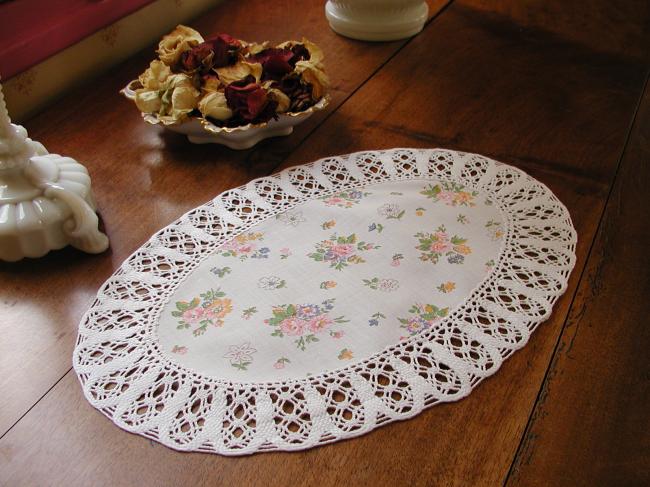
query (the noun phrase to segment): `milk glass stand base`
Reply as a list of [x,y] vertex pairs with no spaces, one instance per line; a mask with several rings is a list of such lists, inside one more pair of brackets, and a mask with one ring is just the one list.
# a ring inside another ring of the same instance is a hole
[[52,250],[71,245],[88,253],[100,253],[108,248],[108,237],[98,230],[98,218],[95,212],[95,202],[90,186],[91,181],[86,168],[71,158],[49,153],[42,144],[28,138],[26,128],[11,123],[6,108],[0,84],[0,261],[18,261],[25,257],[40,257]]
[[425,1],[413,0],[329,0],[325,7],[325,12],[331,28],[337,33],[350,38],[369,41],[390,41],[408,38],[418,34],[423,28],[428,16],[428,6]]

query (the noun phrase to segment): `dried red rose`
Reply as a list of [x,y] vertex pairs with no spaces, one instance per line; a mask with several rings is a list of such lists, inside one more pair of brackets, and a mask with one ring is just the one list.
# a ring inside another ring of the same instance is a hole
[[294,56],[294,54],[290,49],[268,48],[251,57],[254,61],[262,64],[263,70],[262,80],[270,79],[277,80],[281,79],[284,75],[294,70],[295,62],[293,66],[290,62]]
[[295,65],[298,61],[305,60],[310,60],[310,55],[309,50],[302,44],[296,44],[290,49],[294,55],[290,61],[289,61],[291,65],[295,67]]
[[272,87],[283,92],[291,101],[288,111],[301,111],[306,109],[314,104],[311,85],[302,82],[300,77],[294,74],[286,76],[278,82],[274,82]]
[[217,68],[229,65],[236,61],[236,56],[237,52],[241,47],[241,43],[236,39],[226,34],[220,34],[215,37],[206,41],[183,53],[181,57],[181,64],[184,70],[189,71],[193,71],[200,69],[205,72],[213,68]]
[[204,42],[181,54],[181,64],[184,70],[189,71],[193,71],[198,69],[204,67],[206,71],[210,69],[211,61],[214,55],[212,46],[209,42]]
[[234,63],[236,60],[236,53],[242,46],[240,41],[227,34],[220,34],[206,42],[212,42],[214,52],[213,65],[214,68],[219,68]]
[[[246,122],[258,121],[268,105],[268,100],[266,92],[255,80],[251,75],[246,78],[230,84],[225,88],[225,95],[228,106],[234,112],[236,116],[240,116]],[[266,120],[270,119],[273,115],[272,114]]]
[[299,77],[295,76],[289,76],[284,78],[275,86],[289,96],[293,94],[302,88]]

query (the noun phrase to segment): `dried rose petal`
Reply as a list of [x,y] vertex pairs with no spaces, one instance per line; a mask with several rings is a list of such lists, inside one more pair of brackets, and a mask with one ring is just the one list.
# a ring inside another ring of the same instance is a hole
[[263,70],[263,79],[273,79],[277,80],[281,79],[284,75],[293,71],[293,67],[289,61],[294,57],[294,53],[288,49],[269,48],[264,50],[257,54],[251,57],[257,62],[262,64]]
[[304,60],[310,60],[310,55],[309,50],[302,44],[297,44],[292,47],[291,50],[294,55],[290,61],[289,61],[292,66],[295,66],[296,62]]
[[300,78],[296,76],[290,76],[282,79],[278,84],[277,88],[284,92],[286,94],[290,96],[301,88]]
[[155,60],[150,63],[149,68],[139,76],[139,81],[143,88],[150,90],[160,90],[162,85],[171,74],[170,68],[161,61]]
[[287,112],[291,104],[290,98],[280,90],[271,87],[268,91],[268,95],[269,99],[274,101],[277,103],[276,110],[277,114]]
[[242,40],[242,52],[245,56],[248,55],[254,55],[268,48],[269,44],[268,40],[262,43],[249,43]]
[[309,57],[305,60],[308,60],[314,65],[320,69],[324,69],[323,63],[324,59],[324,55],[322,51],[318,46],[307,39],[303,38],[302,43],[309,53]]
[[190,50],[181,54],[181,64],[183,69],[189,71],[193,71],[203,67],[208,71],[211,67],[211,61],[214,55],[213,51],[212,44],[208,42],[203,42]]
[[221,81],[222,84],[227,85],[246,78],[253,75],[255,83],[259,81],[262,75],[263,69],[261,63],[252,63],[245,61],[241,61],[236,64],[215,69],[215,71]]
[[233,113],[231,109],[227,106],[227,102],[223,92],[213,91],[204,96],[198,103],[198,110],[206,117],[210,117],[219,121],[225,121],[232,117]]
[[230,84],[225,88],[225,95],[228,106],[235,114],[240,116],[245,121],[250,122],[259,117],[267,104],[267,96],[264,90],[255,80],[251,75],[246,78]]
[[242,46],[240,41],[227,34],[218,34],[217,36],[207,41],[212,44],[214,53],[213,62],[213,67],[216,68],[226,66],[235,62],[236,60],[236,53]]
[[219,77],[215,74],[210,73],[202,76],[201,81],[202,89],[205,91],[217,91],[221,84]]
[[324,96],[325,92],[329,86],[329,80],[324,71],[319,68],[310,61],[299,61],[296,65],[295,71],[300,74],[304,82],[308,83],[312,88],[312,96],[315,101],[319,100]]
[[194,47],[190,50],[185,52],[181,55],[181,65],[184,70],[191,72],[201,68],[204,73],[213,68],[217,68],[229,65],[236,61],[237,50],[241,48],[241,43],[236,39],[226,34],[220,34],[215,37],[208,40]]
[[157,52],[161,61],[167,65],[172,67],[176,65],[180,59],[181,55],[204,41],[203,37],[199,33],[193,29],[183,25],[178,25],[173,31],[163,37],[159,43]]
[[293,65],[300,61],[304,61],[308,60],[318,67],[322,68],[322,62],[324,58],[322,51],[318,46],[304,37],[301,42],[293,40],[284,42],[278,45],[277,48],[287,49],[291,49],[294,54],[294,58],[289,62]]

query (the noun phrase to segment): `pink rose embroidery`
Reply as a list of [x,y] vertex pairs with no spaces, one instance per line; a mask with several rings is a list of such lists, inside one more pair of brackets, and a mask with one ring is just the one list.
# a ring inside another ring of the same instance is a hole
[[223,291],[211,289],[203,293],[189,301],[176,301],[176,309],[171,312],[171,316],[178,319],[177,329],[184,329],[193,328],[193,336],[199,336],[206,332],[208,326],[211,325],[217,327],[223,326],[225,317],[232,311],[232,300],[226,297]]
[[201,307],[198,307],[193,309],[189,309],[183,312],[182,319],[186,322],[190,324],[195,324],[199,322],[203,319],[203,314],[204,316],[205,309]]
[[450,247],[449,243],[442,241],[436,241],[431,245],[430,250],[435,253],[444,253],[448,251]]
[[291,336],[300,336],[304,333],[307,323],[303,320],[298,319],[291,317],[293,318],[288,318],[282,321],[280,325],[280,330],[285,334]]
[[352,254],[354,250],[353,246],[349,244],[337,244],[332,247],[331,250],[333,254],[339,257],[346,257]]
[[377,245],[362,241],[358,241],[357,234],[353,234],[346,236],[340,236],[335,233],[329,239],[318,242],[315,246],[315,251],[306,255],[316,261],[328,263],[330,267],[334,268],[339,271],[351,264],[360,264],[366,261],[357,253],[380,248]]
[[430,233],[424,232],[419,232],[413,236],[418,239],[418,244],[415,248],[421,251],[420,260],[430,262],[436,265],[442,256],[446,256],[449,263],[454,264],[461,264],[465,261],[465,256],[472,252],[470,247],[466,244],[468,240],[457,235],[449,236],[444,225],[440,225],[435,231]]
[[[283,304],[272,308],[273,316],[263,321],[268,325],[275,328],[271,335],[282,338],[286,336],[297,337],[294,341],[298,349],[304,351],[309,344],[318,342],[322,340],[318,335],[324,335],[327,330],[332,338],[339,338],[344,335],[342,331],[331,330],[332,325],[346,323],[344,316],[333,317],[329,314],[333,310],[335,298],[324,300],[321,304]],[[274,365],[275,368],[283,368],[278,365]]]
[[315,333],[319,333],[329,328],[332,324],[332,320],[326,315],[320,315],[309,322],[309,330]]

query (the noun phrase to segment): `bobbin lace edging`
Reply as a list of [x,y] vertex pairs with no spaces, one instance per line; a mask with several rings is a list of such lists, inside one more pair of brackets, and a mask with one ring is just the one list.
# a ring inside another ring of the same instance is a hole
[[[384,423],[412,417],[433,404],[464,398],[482,379],[494,373],[512,352],[524,346],[535,327],[550,316],[553,304],[564,291],[575,260],[576,235],[568,211],[546,186],[514,167],[477,155],[446,150],[392,149],[325,158],[308,165],[295,167],[225,192],[166,227],[130,256],[102,287],[81,322],[73,362],[88,401],[123,429],[158,441],[174,449],[236,455],[268,450],[299,450],[363,434]],[[257,383],[238,383],[204,376],[168,359],[158,347],[156,328],[161,310],[180,283],[208,256],[227,240],[272,216],[323,195],[380,182],[412,179],[432,179],[454,182],[488,194],[500,210],[506,223],[503,247],[494,269],[471,294],[434,328],[389,347],[364,360],[341,369],[298,380]]]

